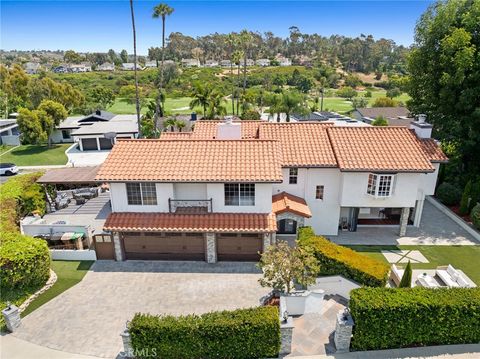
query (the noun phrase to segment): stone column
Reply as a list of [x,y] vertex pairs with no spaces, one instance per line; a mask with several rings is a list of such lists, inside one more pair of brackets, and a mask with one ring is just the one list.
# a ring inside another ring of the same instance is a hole
[[18,308],[14,305],[9,305],[8,307],[1,311],[4,318],[7,328],[10,332],[14,332],[21,324],[20,312]]
[[350,314],[345,315],[344,309],[337,313],[336,326],[334,334],[334,341],[336,348],[336,353],[344,353],[349,352],[353,326],[354,324],[353,320]]
[[206,233],[206,238],[207,258],[207,263],[216,263],[217,261],[217,254],[216,237],[215,233]]
[[291,353],[292,342],[293,332],[294,326],[292,317],[288,317],[287,321],[285,322],[281,319],[280,327],[281,337],[281,345],[279,354],[282,355],[286,355],[290,353]]
[[123,352],[121,356],[124,358],[132,358],[134,357],[134,353],[133,348],[131,344],[131,338],[127,328],[119,335],[121,335],[123,344]]
[[271,233],[264,233],[263,236],[263,240],[262,253],[265,252],[272,243],[271,242]]
[[406,208],[402,208],[400,220],[399,235],[400,236],[405,236],[407,227],[409,214],[410,212],[410,208],[408,207],[404,207]]
[[122,261],[124,260],[123,256],[123,252],[122,252],[120,236],[118,232],[113,232],[113,240],[115,256],[115,260],[118,261]]
[[414,226],[419,228],[421,220],[423,211],[423,209],[425,200],[424,199],[422,200],[418,200],[415,208],[414,219]]

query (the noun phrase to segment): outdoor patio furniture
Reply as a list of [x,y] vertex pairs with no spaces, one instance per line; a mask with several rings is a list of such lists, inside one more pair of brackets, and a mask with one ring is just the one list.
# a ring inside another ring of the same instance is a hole
[[86,198],[80,196],[76,196],[78,197],[75,197],[76,204],[79,205],[85,204],[87,200]]
[[417,281],[420,286],[427,288],[437,288],[441,286],[435,281],[435,280],[432,276],[424,273],[425,274],[422,274],[417,277]]
[[399,286],[400,283],[404,273],[404,271],[403,269],[399,269],[395,264],[392,264],[390,275],[390,279],[397,285],[395,286]]
[[94,187],[90,188],[82,188],[71,191],[74,198],[81,197],[83,197],[89,199],[93,198],[98,196],[98,188]]
[[472,287],[472,286],[462,273],[454,268],[453,266],[449,265],[446,267],[438,267],[436,271],[436,275],[449,287]]

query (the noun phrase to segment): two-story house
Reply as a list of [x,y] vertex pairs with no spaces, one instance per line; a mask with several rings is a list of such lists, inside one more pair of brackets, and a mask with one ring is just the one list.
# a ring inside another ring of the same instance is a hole
[[209,262],[220,260],[257,260],[259,252],[278,238],[292,238],[300,225],[311,225],[317,234],[335,235],[343,228],[354,232],[359,225],[397,225],[399,235],[404,235],[408,224],[419,226],[425,196],[433,193],[440,163],[448,160],[430,136],[431,126],[422,122],[413,130],[402,127],[338,127],[330,123],[271,123],[259,121],[197,121],[194,131],[177,136],[165,133],[157,140],[119,140],[97,175],[97,179],[110,183],[112,211],[105,224],[105,230],[113,233],[117,259],[205,259]]

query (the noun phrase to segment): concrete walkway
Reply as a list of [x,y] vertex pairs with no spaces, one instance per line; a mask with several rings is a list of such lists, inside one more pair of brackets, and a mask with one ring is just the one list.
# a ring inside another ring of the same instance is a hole
[[340,244],[349,245],[479,245],[476,239],[450,218],[427,201],[425,201],[421,223],[419,227],[407,226],[406,236],[398,237],[398,226],[380,226],[376,227],[370,226],[359,226],[356,232],[341,232],[336,236],[327,236],[334,242]]
[[21,327],[13,335],[17,338],[56,350],[80,354],[109,358],[116,357],[122,349],[120,333],[124,330],[126,321],[131,320],[135,313],[140,312],[144,313],[181,315],[193,313],[199,314],[219,310],[230,310],[258,306],[261,298],[269,292],[269,288],[262,288],[257,281],[261,276],[254,263],[238,263],[224,262],[213,265],[202,262],[132,261],[121,262],[107,261],[97,261],[81,282],[53,299],[23,318]]

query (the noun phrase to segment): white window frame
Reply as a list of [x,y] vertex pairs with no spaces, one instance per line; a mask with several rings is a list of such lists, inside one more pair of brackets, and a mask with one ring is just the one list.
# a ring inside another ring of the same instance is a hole
[[[133,205],[142,206],[154,206],[158,205],[158,197],[155,183],[145,182],[127,182],[126,184],[127,204],[130,205],[135,206]],[[141,203],[135,204],[129,202],[128,189],[128,184],[134,185],[138,185],[139,189],[138,193],[140,194],[140,199]],[[153,184],[153,192],[151,192],[155,194],[155,199],[150,201],[153,203],[145,203],[146,201],[146,193],[144,196],[144,192],[148,192],[146,188],[143,187],[147,185],[152,186]]]
[[[318,200],[322,200],[323,202],[324,198],[325,190],[325,186],[323,185],[317,185],[315,188],[315,199]],[[318,197],[319,191],[321,188],[321,196],[320,198]]]
[[[256,193],[255,190],[256,187],[254,183],[224,183],[224,202],[225,206],[255,206]],[[227,196],[226,194],[227,190],[227,186],[236,187],[234,191],[239,196],[235,196],[238,198],[238,203],[227,203]],[[248,193],[251,196],[247,196]]]
[[[293,168],[289,168],[289,184],[298,184],[298,168],[296,167],[291,167]],[[294,179],[294,181],[291,180]]]
[[[367,184],[367,189],[366,191],[367,195],[371,196],[375,198],[387,198],[391,197],[394,191],[395,178],[395,174],[384,174],[370,173],[368,177]],[[389,186],[384,186],[387,182]]]

